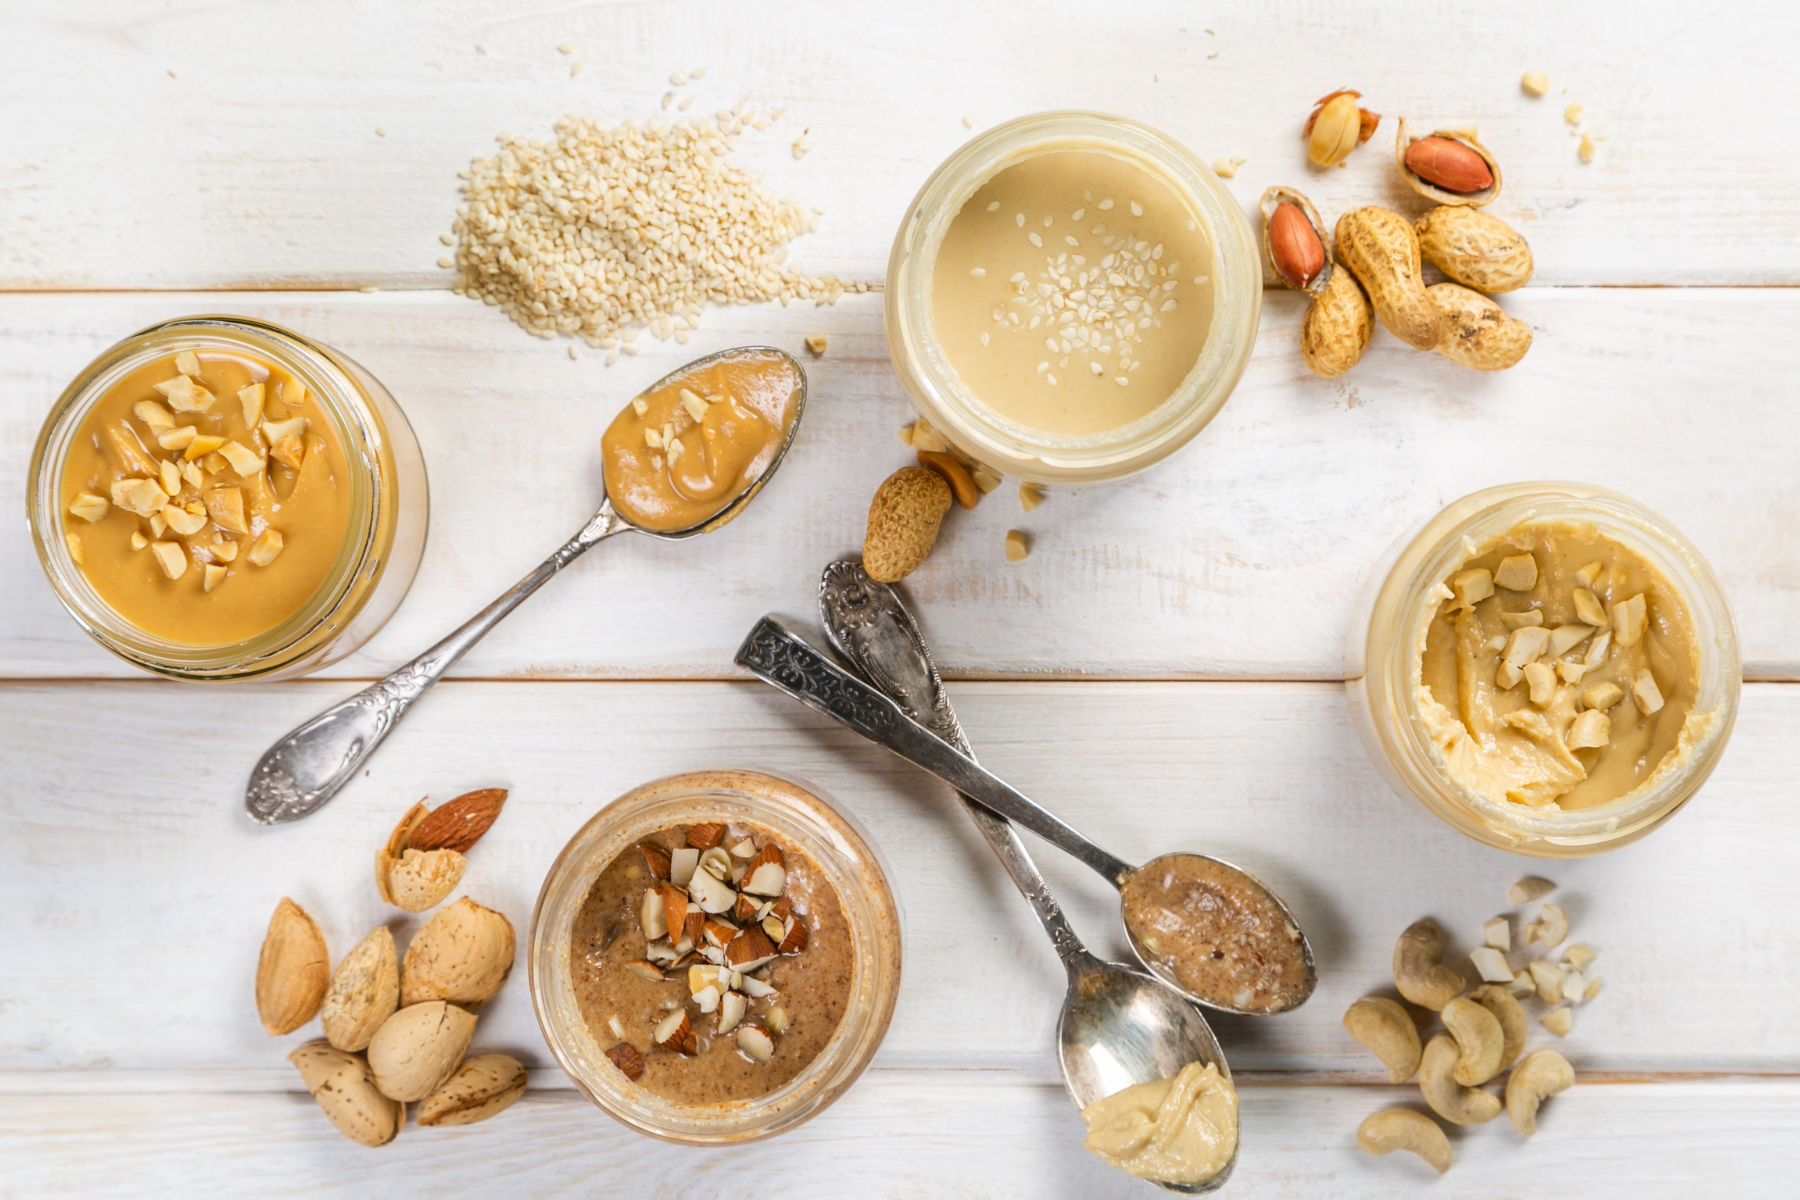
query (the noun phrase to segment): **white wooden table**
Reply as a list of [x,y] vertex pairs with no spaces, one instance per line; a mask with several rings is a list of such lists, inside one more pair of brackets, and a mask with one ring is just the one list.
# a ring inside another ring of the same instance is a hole
[[[1419,209],[1391,168],[1392,116],[1475,119],[1508,181],[1495,211],[1531,238],[1538,276],[1504,304],[1534,326],[1536,345],[1518,370],[1483,378],[1378,336],[1361,366],[1338,382],[1312,378],[1296,353],[1297,298],[1270,292],[1255,360],[1223,414],[1177,459],[1122,485],[1062,492],[1026,517],[1008,487],[956,521],[910,588],[982,759],[1126,857],[1190,845],[1254,866],[1294,904],[1320,955],[1319,994],[1290,1017],[1216,1022],[1244,1095],[1237,1196],[1694,1196],[1793,1196],[1800,1167],[1800,886],[1791,862],[1800,838],[1800,416],[1792,373],[1800,297],[1800,159],[1787,146],[1800,22],[1790,5],[1201,5],[825,4],[231,3],[4,1],[0,127],[0,495],[19,503],[30,446],[51,399],[94,352],[153,320],[205,310],[272,318],[349,352],[391,386],[416,426],[433,480],[432,540],[409,599],[378,639],[320,679],[271,687],[179,688],[138,678],[84,639],[44,586],[16,507],[0,541],[0,1194],[512,1194],[1077,1197],[1150,1194],[1087,1157],[1050,1048],[1062,977],[1048,945],[943,787],[732,670],[731,650],[765,610],[809,618],[818,567],[858,546],[870,490],[908,456],[893,435],[909,410],[883,354],[878,293],[824,308],[709,311],[691,345],[657,344],[609,371],[452,294],[437,268],[460,168],[503,130],[538,135],[569,110],[611,120],[656,114],[671,71],[707,65],[696,109],[786,104],[786,121],[742,140],[739,158],[828,212],[793,255],[810,269],[878,282],[901,210],[925,173],[976,128],[1032,110],[1080,105],[1138,116],[1213,156],[1248,156],[1230,188],[1247,207],[1272,182],[1301,187],[1329,217],[1366,201]],[[473,859],[465,890],[525,926],[544,868],[595,808],[652,776],[720,764],[774,767],[813,779],[866,822],[892,865],[907,924],[902,1002],[874,1067],[833,1110],[772,1144],[703,1153],[643,1141],[592,1109],[551,1066],[518,978],[483,1017],[477,1041],[535,1068],[527,1099],[494,1122],[362,1150],[332,1132],[282,1058],[303,1035],[270,1040],[255,1022],[250,983],[266,914],[287,893],[318,916],[336,954],[392,911],[369,886],[371,850],[413,799],[503,784],[513,800]],[[1584,1083],[1552,1104],[1529,1146],[1501,1123],[1452,1135],[1459,1162],[1448,1177],[1354,1150],[1361,1117],[1418,1093],[1386,1086],[1337,1023],[1350,999],[1383,988],[1397,931],[1430,913],[1465,947],[1530,863],[1464,842],[1382,787],[1348,725],[1338,680],[1348,608],[1373,555],[1454,496],[1528,477],[1586,479],[1632,494],[1675,520],[1710,556],[1736,609],[1749,677],[1734,741],[1705,792],[1663,833],[1614,855],[1549,868],[1607,986],[1564,1044]],[[830,335],[805,429],[785,471],[743,519],[701,545],[613,541],[539,595],[452,672],[336,803],[301,825],[266,831],[242,816],[241,783],[270,737],[436,640],[570,533],[596,502],[597,434],[624,397],[691,355],[752,340],[796,348],[811,331]],[[1351,85],[1389,119],[1343,171],[1309,171],[1296,130],[1315,97]],[[1122,957],[1111,895],[1047,847],[1038,857],[1084,937]],[[1561,113],[1573,101],[1604,141],[1583,166]],[[1031,559],[1007,566],[1000,539],[1013,526],[1035,536]],[[1516,81],[1544,69],[1555,90],[1534,102]]]

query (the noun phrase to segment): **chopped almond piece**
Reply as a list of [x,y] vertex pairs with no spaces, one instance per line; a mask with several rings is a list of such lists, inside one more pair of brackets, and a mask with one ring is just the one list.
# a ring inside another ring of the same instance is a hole
[[250,531],[245,515],[242,491],[237,487],[214,487],[204,494],[205,507],[212,520],[222,528],[236,533],[248,535]]
[[685,892],[672,884],[664,882],[661,886],[664,920],[671,933],[684,927],[689,905],[689,901]]
[[662,847],[653,843],[646,842],[640,844],[640,849],[645,858],[648,869],[652,877],[660,881],[670,880],[670,857],[668,851]]
[[786,956],[800,953],[805,950],[809,940],[808,928],[799,917],[788,918],[787,935],[777,948],[779,954]]
[[646,1065],[642,1053],[628,1042],[620,1042],[604,1054],[629,1080],[635,1082],[643,1075]]
[[747,1011],[748,1002],[744,996],[734,991],[725,993],[720,1005],[718,1021],[715,1032],[718,1037],[729,1033],[739,1025]]
[[289,435],[274,444],[269,452],[271,457],[296,471],[301,468],[305,454],[304,444],[298,436]]
[[753,925],[741,931],[725,948],[726,959],[734,970],[745,973],[752,971],[776,957],[777,947],[760,926]]
[[184,452],[184,458],[189,461],[197,460],[214,453],[225,443],[226,439],[215,435],[197,435],[188,442]]
[[65,534],[65,544],[72,560],[79,566],[85,565],[84,554],[79,535],[71,531]]
[[741,886],[742,891],[771,898],[780,895],[785,886],[786,872],[782,857],[778,848],[771,843],[763,847],[747,866]]
[[752,1060],[760,1064],[767,1063],[772,1057],[774,1049],[773,1037],[764,1029],[755,1025],[745,1025],[738,1028],[736,1038],[739,1049]]
[[174,542],[156,541],[150,548],[164,574],[172,581],[180,579],[187,569],[188,559],[182,546]]
[[175,422],[171,413],[162,405],[154,401],[144,400],[133,405],[133,415],[146,425],[154,436],[175,428]]
[[1046,494],[1042,486],[1036,483],[1022,482],[1019,486],[1019,495],[1023,511],[1030,512],[1043,503],[1046,498]]
[[218,452],[223,455],[237,474],[247,477],[261,473],[265,465],[263,457],[233,439],[220,447]]
[[687,968],[687,984],[691,995],[697,995],[706,988],[716,986],[720,978],[720,967],[712,965],[696,964]]
[[192,378],[186,375],[179,375],[173,379],[152,386],[169,401],[169,407],[178,412],[207,412],[216,399],[212,393],[196,384]]
[[96,522],[107,514],[111,506],[106,498],[90,493],[83,492],[77,495],[67,508],[70,514],[90,523]]
[[149,517],[159,514],[169,499],[157,483],[148,479],[128,479],[114,482],[111,486],[111,500],[114,505],[136,515]]
[[707,920],[706,915],[695,907],[690,906],[686,914],[681,937],[691,946],[701,945]]
[[203,590],[209,594],[227,575],[227,567],[217,564],[207,564],[203,571]]
[[246,556],[249,562],[258,566],[266,566],[277,558],[284,548],[284,539],[279,531],[272,529],[267,529],[253,542]]
[[686,1009],[683,1007],[668,1014],[654,1027],[653,1037],[659,1047],[680,1053],[687,1053],[687,1045],[692,1032]]
[[168,527],[180,536],[192,536],[205,527],[207,520],[205,516],[197,516],[173,505],[168,505],[162,509],[161,514]]
[[687,833],[687,845],[703,851],[717,846],[724,836],[727,828],[721,823],[715,822],[705,822],[689,826]]

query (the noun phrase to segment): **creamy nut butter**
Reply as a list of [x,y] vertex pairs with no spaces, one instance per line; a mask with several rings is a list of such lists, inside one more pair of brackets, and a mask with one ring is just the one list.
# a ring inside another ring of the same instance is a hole
[[1300,931],[1262,886],[1235,868],[1200,856],[1181,854],[1156,859],[1126,878],[1121,890],[1124,920],[1139,944],[1166,967],[1183,989],[1210,1002],[1249,1012],[1274,1013],[1296,1006],[1310,996],[1312,984]]
[[190,647],[237,643],[271,629],[303,607],[329,575],[344,545],[350,512],[343,447],[303,383],[282,368],[247,352],[178,349],[120,377],[94,404],[71,443],[60,474],[65,536],[71,557],[99,597],[125,621],[152,637]]
[[1581,809],[1607,803],[1646,787],[1676,768],[1708,727],[1709,717],[1694,710],[1701,662],[1689,603],[1662,571],[1633,549],[1577,518],[1528,520],[1480,544],[1468,543],[1466,556],[1426,599],[1436,609],[1425,628],[1421,656],[1419,715],[1453,779],[1484,796],[1536,808]]
[[829,1043],[847,1009],[856,955],[840,899],[815,862],[796,847],[752,826],[707,822],[659,831],[604,868],[575,919],[570,958],[575,999],[590,1032],[619,1070],[638,1086],[681,1105],[714,1105],[751,1099],[774,1091],[800,1074]]
[[931,286],[935,333],[957,374],[975,395],[1013,422],[1055,435],[1082,436],[1118,429],[1148,415],[1171,396],[1193,369],[1208,335],[1213,306],[1211,245],[1196,214],[1171,187],[1128,157],[1099,150],[1062,150],[1035,155],[1002,169],[973,193],[951,222],[937,254]]
[[771,350],[747,350],[708,360],[661,383],[623,409],[602,436],[606,490],[616,510],[635,526],[658,532],[673,532],[703,525],[760,482],[776,458],[798,414],[804,382],[792,360]]
[[1091,1105],[1080,1113],[1090,1129],[1083,1145],[1102,1160],[1139,1178],[1168,1183],[1199,1184],[1213,1178],[1230,1164],[1238,1143],[1238,1100],[1233,1086],[1212,1064],[1188,1063],[1175,1077],[1137,1084]]

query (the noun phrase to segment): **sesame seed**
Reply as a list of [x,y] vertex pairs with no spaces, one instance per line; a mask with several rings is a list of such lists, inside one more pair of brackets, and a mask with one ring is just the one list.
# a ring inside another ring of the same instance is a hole
[[983,347],[990,345],[990,335],[986,332],[982,332],[980,335],[980,343]]
[[556,48],[560,53],[569,54],[573,52],[575,48],[574,42],[565,41],[558,44]]
[[1024,272],[1015,272],[1010,278],[1010,282],[1017,284],[1025,281],[1027,277]]
[[1051,226],[1054,218],[1050,215],[1046,214],[1043,219],[1043,225],[1047,228]]
[[1083,219],[1086,210],[1084,209],[1077,209],[1072,215],[1071,220],[1078,223]]
[[1193,281],[1196,286],[1203,286],[1208,282],[1209,276],[1196,276]]
[[970,275],[977,277],[985,277],[985,269],[980,267],[975,267],[970,270]]
[[706,74],[707,68],[704,66],[692,69],[689,74],[691,80],[699,80]]
[[1103,374],[1104,368],[1099,362],[1090,362],[1090,368],[1093,374],[1097,376]]
[[451,235],[446,233],[439,235],[439,241],[445,245],[455,245],[455,238]]
[[1124,376],[1117,376],[1114,381],[1121,386],[1127,386],[1129,382],[1128,378]]
[[695,98],[692,94],[681,100],[677,106],[679,111],[686,111],[693,105]]
[[991,212],[997,211],[1000,205],[998,200],[990,202],[987,206],[986,211]]
[[1130,211],[1134,217],[1143,217],[1144,211],[1140,203],[1133,201],[1130,204]]
[[1109,198],[1100,202],[1097,207],[1102,211],[1108,211],[1114,206],[1114,201]]
[[1057,384],[1057,380],[1054,374],[1047,374],[1046,378],[1049,385],[1054,386]]
[[568,357],[572,360],[578,360],[580,357],[579,345],[572,341],[567,348]]
[[485,55],[489,53],[487,45],[484,43],[477,43],[474,48],[478,54]]
[[365,294],[372,294],[378,292],[379,288],[374,285],[364,285],[359,287],[358,291]]
[[1078,247],[1080,244],[1078,240],[1072,235],[1065,235],[1064,239],[1067,244],[1073,247]]
[[665,92],[661,100],[661,107],[665,109],[671,106],[674,98],[674,94],[671,90],[670,92]]
[[1046,361],[1041,361],[1037,366],[1036,371],[1040,374],[1044,374],[1049,369],[1049,363]]
[[1164,301],[1160,307],[1159,311],[1166,312],[1176,309],[1178,302],[1172,298]]
[[688,81],[688,75],[682,71],[677,71],[671,74],[670,79],[671,84],[677,87],[684,86]]
[[1033,246],[1041,248],[1043,245],[1042,238],[1036,232],[1032,232],[1027,236]]
[[774,121],[779,121],[785,115],[786,109],[784,105],[771,110],[770,119]]
[[998,321],[1002,321],[1006,315],[1003,306],[996,305],[993,309],[991,315],[993,320]]
[[384,127],[377,126],[375,130],[377,136],[383,137],[387,137],[387,132]]
[[1018,228],[1023,228],[1025,221],[1024,215],[1022,212],[1015,215],[1015,223]]
[[577,61],[572,64],[570,72],[571,77],[579,75],[584,67],[584,62]]
[[975,120],[972,114],[964,114],[962,118],[962,124],[967,128],[974,128]]
[[454,267],[454,260],[448,256],[440,256],[437,261],[437,265],[441,268],[448,269]]

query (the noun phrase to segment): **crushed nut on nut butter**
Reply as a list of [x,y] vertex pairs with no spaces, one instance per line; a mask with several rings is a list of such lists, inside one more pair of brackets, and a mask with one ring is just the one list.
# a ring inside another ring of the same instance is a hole
[[762,480],[788,436],[798,413],[805,382],[791,359],[771,351],[749,350],[713,357],[668,378],[624,408],[607,429],[602,439],[605,486],[615,508],[631,524],[656,533],[693,529],[715,517]]
[[286,369],[244,353],[188,349],[125,374],[94,403],[64,460],[60,478],[67,526],[80,531],[78,565],[98,596],[122,618],[150,636],[185,645],[206,646],[239,642],[271,629],[299,609],[326,579],[339,553],[350,520],[344,452],[314,395]]

